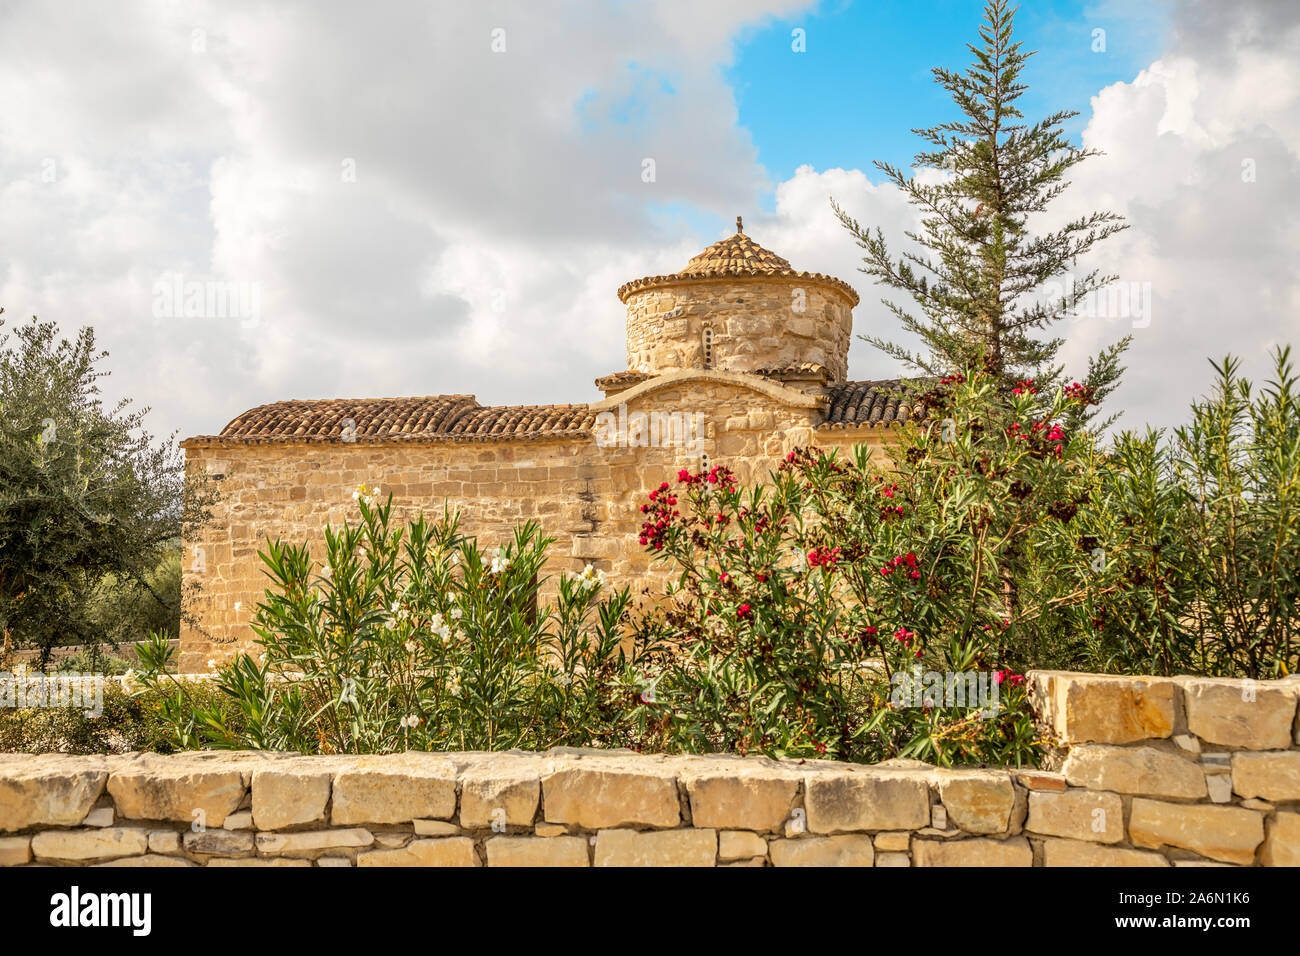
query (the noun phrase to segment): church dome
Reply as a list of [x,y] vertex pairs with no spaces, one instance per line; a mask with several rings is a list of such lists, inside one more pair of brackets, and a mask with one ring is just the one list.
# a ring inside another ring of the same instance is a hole
[[715,243],[693,258],[679,275],[728,275],[779,274],[794,271],[787,260],[760,246],[740,230],[744,224],[739,221],[737,233]]
[[617,294],[627,307],[628,371],[650,375],[695,368],[755,372],[776,366],[815,365],[824,367],[831,382],[845,380],[853,310],[860,300],[850,285],[833,276],[795,270],[788,260],[758,244],[745,233],[739,216],[736,233],[708,246],[676,274],[645,277],[622,285]]

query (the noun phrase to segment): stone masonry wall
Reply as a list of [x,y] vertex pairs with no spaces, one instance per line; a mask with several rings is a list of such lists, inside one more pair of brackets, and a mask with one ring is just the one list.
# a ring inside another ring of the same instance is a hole
[[762,368],[809,362],[826,366],[833,382],[845,380],[852,325],[852,301],[841,287],[803,278],[743,279],[739,280],[684,281],[679,284],[653,286],[626,296],[628,369],[656,374],[691,368],[706,368],[703,333],[706,326],[713,331],[713,368],[752,372]]
[[[607,572],[616,585],[657,587],[664,573],[654,569],[637,541],[643,497],[663,480],[673,481],[680,468],[699,468],[702,454],[737,471],[742,481],[761,480],[789,449],[816,441],[813,408],[786,407],[740,384],[706,379],[662,388],[626,402],[628,413],[678,411],[699,416],[704,425],[698,446],[599,447],[595,441],[411,442],[204,444],[187,446],[187,466],[222,476],[214,519],[192,540],[186,540],[183,566],[187,580],[200,586],[189,608],[200,623],[182,628],[179,668],[184,673],[205,672],[209,659],[221,663],[238,650],[252,650],[255,636],[248,625],[267,584],[258,555],[268,536],[296,543],[308,541],[323,565],[323,528],[360,518],[351,495],[362,482],[394,496],[394,519],[402,521],[421,510],[432,517],[441,514],[444,501],[463,512],[462,529],[490,549],[507,541],[518,524],[535,519],[555,541],[550,550],[549,573],[579,572],[587,563]],[[877,436],[857,434],[856,442],[879,441]],[[829,442],[847,440],[840,431]]]
[[1296,722],[1300,681],[1257,682],[1113,677],[1040,672],[1031,675],[1033,696],[1059,750],[1060,771],[944,770],[907,760],[872,766],[759,758],[646,756],[586,750],[319,757],[244,752],[92,757],[0,755],[0,865],[221,866],[819,866],[1129,866],[1300,865],[1300,729]]

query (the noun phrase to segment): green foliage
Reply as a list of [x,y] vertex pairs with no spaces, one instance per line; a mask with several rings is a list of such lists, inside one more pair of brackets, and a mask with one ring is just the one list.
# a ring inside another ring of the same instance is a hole
[[1269,678],[1296,673],[1300,665],[1300,610],[1300,415],[1297,411],[1297,385],[1289,348],[1275,353],[1275,376],[1257,396],[1251,384],[1239,378],[1237,361],[1230,357],[1215,365],[1217,380],[1210,397],[1193,404],[1191,422],[1171,433],[1121,434],[1105,463],[1104,477],[1086,511],[1086,531],[1106,566],[1090,578],[1088,600],[1076,608],[1069,627],[1088,638],[1084,666],[1104,670],[1136,670],[1161,674],[1188,673]]
[[252,622],[263,650],[258,658],[241,654],[218,672],[216,683],[226,702],[217,709],[188,700],[187,689],[166,676],[171,652],[159,637],[140,648],[142,682],[151,689],[174,688],[168,710],[179,744],[300,751],[310,753],[529,748],[598,744],[616,736],[635,715],[623,704],[634,696],[630,666],[619,646],[630,601],[627,590],[606,594],[598,576],[561,577],[554,607],[537,607],[547,540],[534,522],[517,529],[511,542],[489,556],[459,533],[457,514],[430,523],[422,514],[403,528],[390,527],[391,500],[379,505],[362,495],[360,524],[325,529],[326,566],[318,569],[306,547],[274,541],[260,554],[272,583]]
[[[1173,436],[1121,434],[1107,451],[1086,428],[1070,428],[1096,394],[1080,383],[1045,393],[1030,379],[1005,389],[985,370],[947,376],[918,398],[923,415],[901,431],[885,464],[860,447],[849,462],[819,451],[792,452],[765,487],[739,488],[725,466],[701,475],[684,472],[649,495],[641,542],[678,572],[669,603],[653,626],[641,629],[660,649],[640,655],[662,674],[643,745],[649,748],[772,753],[869,761],[902,754],[937,763],[1032,761],[1037,744],[1018,673],[1031,668],[1274,677],[1295,672],[1300,539],[1300,421],[1288,352],[1277,354],[1277,376],[1257,399],[1226,359],[1213,397],[1193,406],[1193,421]],[[897,695],[915,674],[996,674],[1001,682],[996,716],[938,693]]]
[[[906,235],[920,248],[894,259],[878,226],[873,233],[833,202],[835,213],[865,253],[862,271],[913,301],[908,307],[884,298],[904,329],[923,344],[920,353],[875,336],[866,339],[910,368],[934,377],[972,368],[986,368],[1004,385],[1028,375],[1054,385],[1060,370],[1050,368],[1062,340],[1040,338],[1038,333],[1061,320],[1114,278],[1093,270],[1074,277],[1073,283],[1057,283],[1093,245],[1127,227],[1116,213],[1096,212],[1071,220],[1054,230],[1035,233],[1030,224],[1068,187],[1067,172],[1097,151],[1072,147],[1062,125],[1076,113],[1059,111],[1029,125],[1016,105],[1026,88],[1020,77],[1030,55],[1012,40],[1014,11],[1004,0],[992,0],[986,5],[979,45],[967,45],[975,60],[962,74],[937,67],[933,76],[959,109],[962,119],[915,131],[931,147],[915,156],[916,176],[884,162],[875,164],[922,214],[920,230]],[[1113,383],[1100,373],[1085,380],[1101,397]]]
[[[178,749],[173,712],[168,705],[172,695],[164,691],[135,688],[128,693],[117,680],[105,680],[102,713],[97,717],[87,715],[83,709],[74,707],[0,708],[0,752],[95,754],[146,751],[169,753]],[[186,683],[186,694],[195,706],[217,710],[225,707],[224,698],[216,687],[195,681]],[[237,720],[239,716],[228,712],[227,721]]]
[[[656,555],[679,571],[657,628],[643,628],[640,637],[655,636],[659,649],[640,656],[662,662],[657,710],[644,746],[696,752],[731,751],[872,761],[902,755],[946,763],[1033,761],[1035,741],[1019,676],[1005,665],[1021,661],[1012,620],[1029,613],[1007,609],[997,529],[985,504],[998,493],[989,483],[1015,478],[954,476],[948,460],[916,457],[894,474],[877,467],[864,446],[850,463],[819,452],[794,452],[773,475],[771,488],[739,489],[726,467],[679,475],[677,492],[666,483],[652,494],[641,538]],[[985,699],[899,694],[927,673],[983,673]],[[1008,449],[1026,472],[1051,470],[1048,450]],[[909,447],[953,451],[928,431],[913,430]],[[1018,521],[1007,519],[1007,536],[1023,529]]]
[[[156,446],[141,426],[146,410],[129,411],[125,401],[109,409],[100,402],[96,363],[107,354],[95,350],[93,331],[84,328],[73,342],[57,339],[55,324],[33,320],[0,339],[0,632],[0,660],[14,647],[37,647],[45,663],[53,645],[98,643],[111,605],[134,604],[139,626],[153,626],[165,618],[171,631],[179,614],[178,590],[160,567],[169,551],[176,551],[182,532],[205,518],[213,493],[202,474],[185,481],[182,454],[169,443]],[[148,600],[159,606],[157,610],[140,607]]]

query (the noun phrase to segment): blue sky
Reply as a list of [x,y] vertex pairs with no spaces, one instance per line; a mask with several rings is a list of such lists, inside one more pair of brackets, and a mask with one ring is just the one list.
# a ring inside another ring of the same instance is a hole
[[[964,68],[972,59],[965,45],[975,39],[982,16],[983,0],[935,0],[921,7],[913,0],[824,0],[812,15],[774,21],[742,37],[735,65],[725,72],[738,100],[740,125],[750,131],[761,162],[774,182],[789,178],[800,165],[810,164],[819,170],[838,167],[869,170],[876,159],[907,167],[921,142],[909,130],[956,118],[956,109],[931,75],[932,67]],[[1061,0],[1034,0],[1023,4],[1016,17],[1017,36],[1034,52],[1024,75],[1030,89],[1021,100],[1021,109],[1031,121],[1051,110],[1074,109],[1082,113],[1066,127],[1075,139],[1090,116],[1089,98],[1111,83],[1128,82],[1160,55],[1168,41],[1168,9],[1163,3],[1112,5]],[[805,30],[806,53],[792,52],[792,29]],[[1105,29],[1105,52],[1093,53],[1093,30]]]

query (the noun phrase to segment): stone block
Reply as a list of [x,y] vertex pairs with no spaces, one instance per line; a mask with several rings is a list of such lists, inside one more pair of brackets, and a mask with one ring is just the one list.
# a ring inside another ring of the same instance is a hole
[[1013,837],[1006,840],[996,840],[988,838],[978,838],[943,841],[918,839],[913,842],[913,864],[919,867],[981,866],[998,867],[1032,867],[1033,854],[1028,842],[1024,837]]
[[327,770],[313,769],[310,763],[255,770],[252,776],[252,816],[257,829],[265,831],[322,823],[326,821],[326,808],[329,801],[333,774]]
[[1063,767],[1064,774],[1069,784],[1077,787],[1131,794],[1174,798],[1199,799],[1207,795],[1204,773],[1199,763],[1177,753],[1148,746],[1120,747],[1105,745],[1079,745],[1071,749]]
[[874,855],[871,838],[863,834],[843,834],[834,836],[808,837],[796,839],[777,839],[772,841],[769,852],[773,867],[869,867],[873,865]]
[[1102,845],[1092,842],[1053,838],[1043,841],[1044,867],[1169,867],[1168,861],[1160,854],[1152,851],[1138,850]]
[[531,836],[498,836],[488,839],[485,844],[488,867],[586,867],[590,865],[588,854],[588,841],[586,837],[566,836],[546,838]]
[[1177,684],[1169,679],[1142,677],[1124,677],[1034,670],[1030,675],[1031,699],[1036,713],[1049,731],[1064,744],[1095,742],[1121,744],[1150,739],[1168,738],[1173,733],[1176,717]]
[[89,830],[54,830],[37,833],[31,839],[31,851],[36,858],[71,861],[91,861],[119,857],[143,855],[148,851],[148,833],[142,829],[115,827]]
[[839,832],[918,829],[930,823],[930,808],[928,787],[924,779],[917,775],[868,771],[864,772],[828,772],[808,775],[805,780],[807,822],[810,832],[822,834]]
[[103,793],[108,776],[107,769],[83,758],[55,756],[22,759],[0,763],[0,832],[18,830],[41,826],[75,826],[81,824]]
[[[1008,774],[995,772],[985,773],[974,771],[939,772],[937,779],[940,798],[951,822],[962,830],[978,834],[997,834],[1007,830],[1015,803],[1015,789]],[[946,830],[937,823],[932,824]]]
[[1208,743],[1229,747],[1252,750],[1286,749],[1292,742],[1292,727],[1297,711],[1297,689],[1295,685],[1220,678],[1186,678],[1181,681],[1189,731]]
[[767,852],[767,841],[756,833],[746,831],[726,830],[719,833],[719,840],[718,859],[722,861],[732,861],[765,856]]
[[358,854],[357,865],[361,867],[394,866],[409,867],[475,867],[480,865],[474,846],[473,840],[467,837],[449,837],[430,839],[416,839],[402,849],[364,851]]
[[1300,866],[1300,812],[1278,812],[1275,817],[1268,822],[1267,833],[1260,855],[1260,861],[1264,866],[1287,867]]
[[1033,833],[1101,843],[1116,843],[1124,838],[1123,804],[1120,797],[1113,793],[1084,790],[1068,790],[1064,792],[1034,791],[1029,793],[1028,815],[1024,829]]
[[1232,789],[1241,796],[1247,798],[1261,798],[1272,801],[1300,801],[1300,751],[1274,751],[1270,752],[1236,752],[1232,758]]
[[609,829],[628,826],[675,827],[682,821],[675,773],[649,764],[622,764],[610,759],[580,760],[559,764],[541,777],[546,822],[571,824],[590,830]]
[[133,820],[201,821],[207,828],[220,827],[228,815],[237,811],[244,796],[245,788],[242,773],[236,769],[210,769],[188,768],[182,763],[164,763],[162,758],[155,758],[139,768],[118,770],[109,777],[107,788],[121,817]]
[[693,824],[698,827],[726,829],[745,829],[774,832],[780,830],[789,818],[799,789],[799,778],[793,775],[787,776],[771,769],[744,767],[742,761],[735,761],[736,767],[683,773],[682,778],[688,793]]
[[717,832],[711,829],[684,828],[675,830],[639,831],[627,829],[603,829],[598,833],[595,852],[595,866],[707,867],[715,865],[718,843]]
[[456,812],[456,776],[454,766],[446,760],[412,757],[403,754],[388,758],[367,758],[365,763],[340,770],[333,779],[331,821],[336,826],[409,823],[416,819],[448,819]]
[[302,853],[335,848],[359,848],[371,846],[374,842],[373,833],[365,827],[295,832],[260,832],[256,834],[256,845],[259,852],[265,854]]
[[1132,805],[1129,832],[1132,842],[1141,847],[1171,846],[1190,850],[1203,856],[1229,863],[1248,864],[1253,862],[1256,850],[1264,839],[1263,818],[1261,813],[1236,807],[1178,804],[1135,798]]
[[473,766],[461,773],[460,825],[467,830],[494,826],[531,826],[537,811],[540,793],[540,779],[537,761],[490,760]]
[[184,835],[182,841],[185,850],[190,853],[226,856],[236,856],[251,855],[254,851],[254,834],[247,831],[228,831],[223,828],[215,829],[210,828],[200,832],[189,832]]

